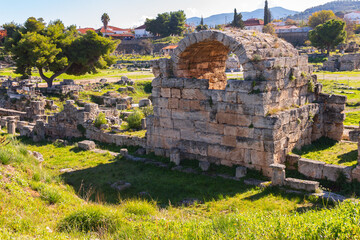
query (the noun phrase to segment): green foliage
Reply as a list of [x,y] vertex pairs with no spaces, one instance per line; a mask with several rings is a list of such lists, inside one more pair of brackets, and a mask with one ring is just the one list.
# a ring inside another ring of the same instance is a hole
[[101,112],[100,112],[94,121],[94,123],[95,127],[100,128],[102,124],[106,124],[109,122],[107,122],[105,113]]
[[101,20],[103,24],[105,31],[107,30],[108,24],[110,22],[110,18],[108,14],[106,13],[105,13],[101,16]]
[[308,92],[309,92],[313,93],[315,89],[315,85],[312,78],[311,78],[308,83]]
[[[94,32],[90,31],[83,35],[78,34],[75,27],[72,26],[65,28],[64,24],[59,20],[49,23],[46,27],[43,22],[34,18],[29,18],[23,26],[19,26],[12,24],[7,24],[6,27],[10,30],[10,34],[6,37],[5,42],[6,49],[13,54],[13,59],[16,65],[16,73],[20,74],[24,77],[30,77],[32,68],[37,68],[42,79],[46,81],[50,88],[55,78],[64,73],[72,75],[82,75],[88,73],[96,73],[98,69],[103,69],[114,63],[114,57],[109,55],[115,50],[118,42],[101,37]],[[47,71],[51,72],[52,76],[45,76]]]
[[244,29],[245,26],[243,21],[242,19],[242,15],[240,12],[238,15],[236,8],[234,10],[234,17],[232,23],[230,25],[235,28]]
[[258,54],[254,54],[252,57],[251,61],[254,62],[258,62],[262,60],[262,57]]
[[89,206],[82,209],[74,212],[70,214],[66,217],[59,223],[58,228],[61,231],[72,232],[70,231],[89,232],[113,232],[119,224],[118,216],[114,213],[104,208],[99,206],[93,205],[94,206]]
[[145,26],[146,24],[146,30],[150,32],[154,35],[157,36],[166,37],[172,35],[182,35],[185,29],[185,25],[186,17],[184,11],[180,10],[179,11],[167,13],[158,14],[158,16],[154,19],[146,19]]
[[146,107],[142,107],[141,110],[144,115],[144,117],[146,117],[150,115],[153,115],[154,114],[154,110],[153,106],[144,106]]
[[335,47],[346,40],[347,32],[346,34],[345,28],[346,24],[344,21],[338,20],[333,20],[335,19],[327,21],[323,24],[318,25],[315,29],[309,32],[309,38],[313,46],[322,49],[327,49],[327,53],[329,54],[331,49]]
[[[40,196],[42,199],[50,204],[54,204],[58,203],[62,201],[62,197],[58,190],[46,185],[47,184],[41,183],[37,183],[39,184],[34,184],[33,183],[32,188],[40,193]],[[38,178],[40,178],[39,176]]]
[[271,17],[271,12],[268,6],[268,2],[267,0],[265,1],[264,14],[264,24],[265,26],[270,23],[271,23],[272,15]]
[[313,13],[309,18],[309,22],[308,23],[310,27],[315,28],[319,25],[322,24],[323,24],[332,19],[336,19],[337,18],[333,11],[329,10],[324,10]]
[[201,32],[199,31],[208,30],[209,29],[208,25],[204,24],[204,20],[202,16],[201,19],[200,24],[196,27],[196,31]]
[[139,111],[140,110],[135,110],[133,113],[128,116],[127,120],[126,120],[130,129],[140,129],[141,127],[141,119],[145,118],[143,112]]

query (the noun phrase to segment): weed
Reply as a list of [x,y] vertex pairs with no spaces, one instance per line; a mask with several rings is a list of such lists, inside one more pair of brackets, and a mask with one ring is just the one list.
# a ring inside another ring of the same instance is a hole
[[99,128],[102,126],[100,125],[106,124],[108,123],[106,119],[106,117],[105,113],[101,112],[100,112],[94,121],[94,123],[95,127]]
[[130,129],[140,129],[141,127],[141,121],[144,117],[144,114],[140,111],[136,110],[128,116],[127,121],[128,125]]

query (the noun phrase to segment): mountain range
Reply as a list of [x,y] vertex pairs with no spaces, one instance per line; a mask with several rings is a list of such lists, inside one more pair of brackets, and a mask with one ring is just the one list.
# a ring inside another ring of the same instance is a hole
[[298,20],[306,19],[314,13],[318,11],[325,10],[331,10],[335,13],[340,12],[344,12],[342,13],[356,11],[360,10],[360,1],[334,1],[328,3],[310,8],[305,10],[305,11],[295,14],[292,16],[290,16],[290,18]]
[[[210,26],[213,26],[221,24],[230,23],[233,19],[234,13],[225,13],[221,14],[218,14],[210,16],[211,17],[204,18],[204,23]],[[272,14],[273,19],[278,19],[287,17],[287,16],[296,14],[299,12],[290,10],[280,7],[274,7],[270,9]],[[263,19],[264,15],[264,9],[258,9],[251,12],[241,12],[243,17],[243,21],[251,18],[256,18]],[[192,25],[199,25],[201,18],[199,17],[193,17],[188,19],[187,20],[187,24]]]

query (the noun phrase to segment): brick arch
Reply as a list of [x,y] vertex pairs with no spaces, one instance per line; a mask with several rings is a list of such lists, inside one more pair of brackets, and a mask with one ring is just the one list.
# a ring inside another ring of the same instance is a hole
[[244,70],[244,78],[260,76],[260,72],[264,71],[264,67],[257,63],[259,60],[263,60],[271,58],[290,57],[298,56],[298,52],[291,44],[267,34],[249,31],[229,31],[225,32],[213,31],[203,31],[198,33],[190,34],[181,41],[172,56],[174,77],[184,78],[209,79],[209,89],[225,89],[227,80],[225,72],[226,66],[226,61],[230,52],[236,54]]

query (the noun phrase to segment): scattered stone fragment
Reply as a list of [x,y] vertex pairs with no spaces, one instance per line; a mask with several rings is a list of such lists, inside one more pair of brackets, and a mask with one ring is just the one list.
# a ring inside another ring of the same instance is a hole
[[149,100],[151,99],[145,98],[140,100],[139,101],[139,107],[151,106],[152,104],[153,103]]
[[210,167],[210,163],[209,162],[201,161],[200,160],[199,165],[200,169],[203,171],[208,171]]
[[128,156],[128,150],[126,149],[121,149],[120,151],[120,155],[123,156]]
[[96,145],[95,146],[95,142],[87,140],[84,141],[80,142],[79,141],[78,146],[79,148],[85,150],[90,150],[95,149]]
[[137,155],[145,155],[146,153],[146,149],[144,148],[140,148],[134,153]]
[[131,184],[124,181],[120,181],[116,182],[112,184],[111,185],[112,188],[118,191],[123,191],[131,187]]
[[247,172],[247,168],[245,167],[240,166],[236,168],[236,176],[234,177],[238,178],[242,178],[246,176]]

